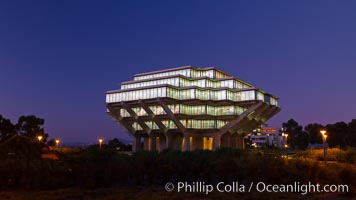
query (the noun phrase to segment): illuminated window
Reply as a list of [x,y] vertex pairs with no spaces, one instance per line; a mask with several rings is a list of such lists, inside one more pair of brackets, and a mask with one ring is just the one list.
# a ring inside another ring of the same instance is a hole
[[213,138],[211,137],[203,137],[203,150],[212,150],[213,148]]
[[120,116],[123,117],[130,117],[130,115],[126,109],[120,109]]

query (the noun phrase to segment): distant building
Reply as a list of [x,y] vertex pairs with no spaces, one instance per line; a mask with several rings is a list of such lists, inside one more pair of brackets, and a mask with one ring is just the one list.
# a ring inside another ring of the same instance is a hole
[[28,159],[37,160],[41,159],[41,149],[36,139],[25,136],[20,136],[22,135],[15,134],[1,143],[0,144],[0,159],[14,159],[23,160]]
[[133,151],[146,150],[159,150],[170,148],[188,151],[196,149],[205,149],[210,150],[222,147],[244,148],[244,136],[279,112],[278,98],[222,71],[213,67],[201,68],[190,66],[174,68],[133,75],[133,80],[121,83],[121,89],[106,92],[106,103],[107,113],[125,129],[134,140],[133,145]]
[[51,153],[48,147],[42,144],[41,145],[37,139],[38,138],[33,138],[16,134],[15,134],[1,143],[0,144],[0,160],[36,160],[47,159],[58,160],[58,156],[52,153]]
[[281,148],[285,148],[287,144],[287,136],[282,132],[273,127],[269,127],[266,125],[261,125],[260,127],[254,130],[244,138],[250,143],[248,144],[252,145],[254,147],[260,147],[267,146]]

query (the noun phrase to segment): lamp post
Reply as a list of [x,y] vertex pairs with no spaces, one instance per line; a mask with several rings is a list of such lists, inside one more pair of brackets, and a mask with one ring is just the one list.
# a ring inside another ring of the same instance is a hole
[[327,135],[326,134],[326,130],[321,130],[320,132],[322,135],[323,142],[324,156],[324,161],[325,167],[327,163],[326,156],[326,141]]
[[288,144],[287,145],[288,134],[286,133],[284,134],[285,138],[285,144],[286,156],[287,160],[288,158],[288,150],[287,152]]
[[56,145],[57,149],[59,146],[60,140],[58,139],[55,140]]
[[44,136],[38,135],[37,138],[39,142],[42,141],[43,137]]
[[283,131],[282,134],[282,138],[280,144],[281,144],[280,147],[283,148],[284,138],[285,133]]
[[101,150],[103,141],[103,139],[101,138],[98,139],[99,145],[100,150]]

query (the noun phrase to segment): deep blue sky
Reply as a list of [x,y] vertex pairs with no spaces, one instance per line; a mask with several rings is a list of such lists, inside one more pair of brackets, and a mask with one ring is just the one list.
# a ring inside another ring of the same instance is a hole
[[53,137],[59,137],[66,141],[94,141],[100,136],[107,139],[115,137],[127,138],[124,132],[105,113],[105,91],[117,89],[120,82],[130,80],[133,74],[142,72],[186,65],[205,66],[215,66],[279,97],[282,111],[269,121],[269,125],[278,126],[292,117],[304,125],[313,122],[325,124],[340,121],[349,121],[356,117],[356,1],[181,1],[35,1],[0,1],[0,114],[15,122],[19,116],[33,114],[46,119],[45,129]]

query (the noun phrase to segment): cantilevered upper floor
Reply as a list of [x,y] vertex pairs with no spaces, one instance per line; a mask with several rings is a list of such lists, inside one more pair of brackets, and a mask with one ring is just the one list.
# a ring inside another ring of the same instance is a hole
[[226,78],[232,77],[232,76],[224,72],[213,67],[200,68],[191,66],[184,66],[182,67],[172,68],[168,69],[155,71],[144,73],[142,73],[134,75],[134,79],[135,81],[140,80],[151,79],[169,76],[177,75],[181,75],[190,78],[208,77],[211,78],[215,79]]
[[132,150],[137,151],[141,149],[150,150],[161,150],[165,148],[170,148],[186,150],[201,149],[211,150],[223,147],[243,148],[243,136],[265,122],[280,111],[276,97],[220,70],[212,67],[200,68],[189,66],[181,67],[133,75],[133,80],[121,83],[121,89],[106,92],[106,103],[107,113],[125,129],[134,138]]
[[174,68],[138,74],[134,75],[134,80],[121,83],[121,90],[108,91],[106,97],[106,103],[111,103],[125,101],[134,101],[142,99],[169,98],[180,100],[189,100],[196,99],[198,100],[227,101],[239,102],[240,101],[259,100],[278,107],[278,99],[272,95],[224,72],[213,67],[201,68],[190,66],[183,66],[185,67]]

